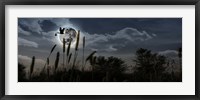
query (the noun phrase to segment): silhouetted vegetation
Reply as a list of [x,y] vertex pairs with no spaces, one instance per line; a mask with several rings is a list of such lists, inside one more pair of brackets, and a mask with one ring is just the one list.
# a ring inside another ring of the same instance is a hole
[[18,63],[18,81],[22,82],[20,81],[26,81],[26,77],[24,76],[26,76],[25,67],[24,65]]
[[[88,56],[84,57],[85,41],[85,37],[83,37],[83,47],[82,63],[81,65],[76,62],[78,56],[79,48],[80,31],[78,31],[76,35],[76,43],[74,53],[70,52],[71,38],[68,42],[63,39],[63,64],[61,64],[60,59],[60,55],[59,51],[57,51],[54,64],[53,66],[49,64],[50,62],[49,60],[51,55],[56,47],[56,45],[53,46],[47,59],[43,69],[35,75],[34,71],[35,62],[36,56],[32,56],[32,61],[30,65],[29,75],[25,70],[25,66],[19,63],[18,66],[18,81],[21,82],[178,82],[182,81],[182,70],[181,68],[182,52],[181,48],[178,49],[178,53],[177,57],[179,58],[179,63],[180,67],[179,72],[175,72],[173,69],[175,65],[174,60],[158,54],[154,53],[150,50],[142,48],[138,49],[135,54],[134,52],[132,55],[136,54],[135,58],[132,65],[126,65],[125,61],[119,58],[112,56],[108,57],[100,56],[94,56],[98,52],[96,51],[91,52]],[[63,34],[65,28],[60,28],[60,34]],[[170,72],[166,71],[167,68],[171,68],[173,70]],[[65,44],[68,44],[66,53],[65,51]],[[73,54],[73,61],[70,60]],[[129,69],[131,66],[132,70],[130,72]]]
[[159,55],[156,53],[151,53],[151,51],[146,49],[140,48],[136,53],[137,58],[135,59],[137,60],[134,60],[136,63],[137,68],[135,74],[136,75],[140,77],[136,77],[136,80],[141,81],[151,81],[149,82],[156,81],[161,81],[164,70],[165,72],[165,68],[164,66],[166,63],[166,58],[163,56]]

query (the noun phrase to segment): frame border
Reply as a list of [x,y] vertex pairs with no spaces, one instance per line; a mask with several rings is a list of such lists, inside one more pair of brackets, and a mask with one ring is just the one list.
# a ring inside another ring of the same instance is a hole
[[[113,99],[120,100],[130,100],[135,99],[146,100],[148,99],[153,100],[157,99],[158,100],[173,100],[171,99],[180,100],[199,100],[200,98],[200,91],[199,87],[200,81],[200,68],[200,64],[198,60],[200,56],[199,52],[200,48],[199,44],[200,40],[200,0],[148,0],[122,0],[124,1],[116,0],[86,0],[35,0],[30,1],[24,0],[0,0],[0,9],[1,7],[0,16],[0,24],[0,54],[0,99],[3,100],[23,100],[34,99],[46,100],[50,99],[55,100],[62,100],[67,99],[74,100],[87,99],[92,100],[90,99],[105,100]],[[5,95],[5,6],[8,5],[195,5],[195,55],[195,95],[116,95],[68,95],[64,96],[58,95],[33,95]]]

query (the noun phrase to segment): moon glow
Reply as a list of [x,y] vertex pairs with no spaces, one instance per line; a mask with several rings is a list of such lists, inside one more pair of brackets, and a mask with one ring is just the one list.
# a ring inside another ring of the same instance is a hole
[[65,39],[65,42],[67,46],[71,40],[71,45],[73,46],[75,44],[77,32],[76,33],[75,29],[71,28],[67,28],[64,30],[64,34],[59,34],[57,35],[59,43],[60,42],[63,46],[63,39]]

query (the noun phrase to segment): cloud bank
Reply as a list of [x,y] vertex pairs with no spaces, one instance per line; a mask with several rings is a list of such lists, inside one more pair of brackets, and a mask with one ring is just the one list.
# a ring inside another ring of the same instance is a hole
[[31,47],[38,48],[38,44],[35,42],[31,41],[18,37],[18,45],[20,46],[24,46]]
[[[23,55],[18,55],[18,62],[22,64],[27,68],[24,69],[28,72],[30,69],[30,67],[32,59],[31,57]],[[34,68],[35,72],[39,71],[44,67],[45,61],[41,59],[38,59],[36,56]]]
[[127,43],[139,44],[139,43],[147,41],[157,36],[154,34],[150,34],[145,31],[140,31],[134,28],[128,27],[123,29],[122,29],[118,31],[113,34],[95,34],[83,33],[86,37],[86,45],[92,49],[95,50],[95,49],[101,51],[106,51],[110,52],[113,51],[117,51],[118,49],[118,48],[127,46],[129,44]]

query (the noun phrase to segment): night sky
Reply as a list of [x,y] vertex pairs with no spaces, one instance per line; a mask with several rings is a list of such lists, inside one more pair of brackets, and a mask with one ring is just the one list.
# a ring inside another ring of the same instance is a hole
[[[82,37],[85,36],[86,38],[85,56],[89,55],[92,51],[97,50],[97,56],[113,56],[121,58],[126,61],[127,64],[132,64],[132,60],[135,56],[135,51],[140,48],[145,48],[151,50],[156,53],[164,55],[168,57],[177,57],[177,49],[182,46],[182,18],[18,18],[18,57],[19,62],[25,65],[30,66],[31,59],[32,55],[36,57],[36,64],[38,69],[44,66],[45,61],[50,51],[54,44],[58,45],[52,55],[51,61],[53,66],[54,62],[54,59],[58,50],[62,55],[62,44],[57,35],[56,37],[54,33],[59,32],[59,27],[68,28],[73,28],[76,30],[80,30],[81,34],[81,38],[79,47],[82,51]],[[80,51],[78,57],[82,59],[82,52]],[[82,62],[79,59],[78,62]]]

